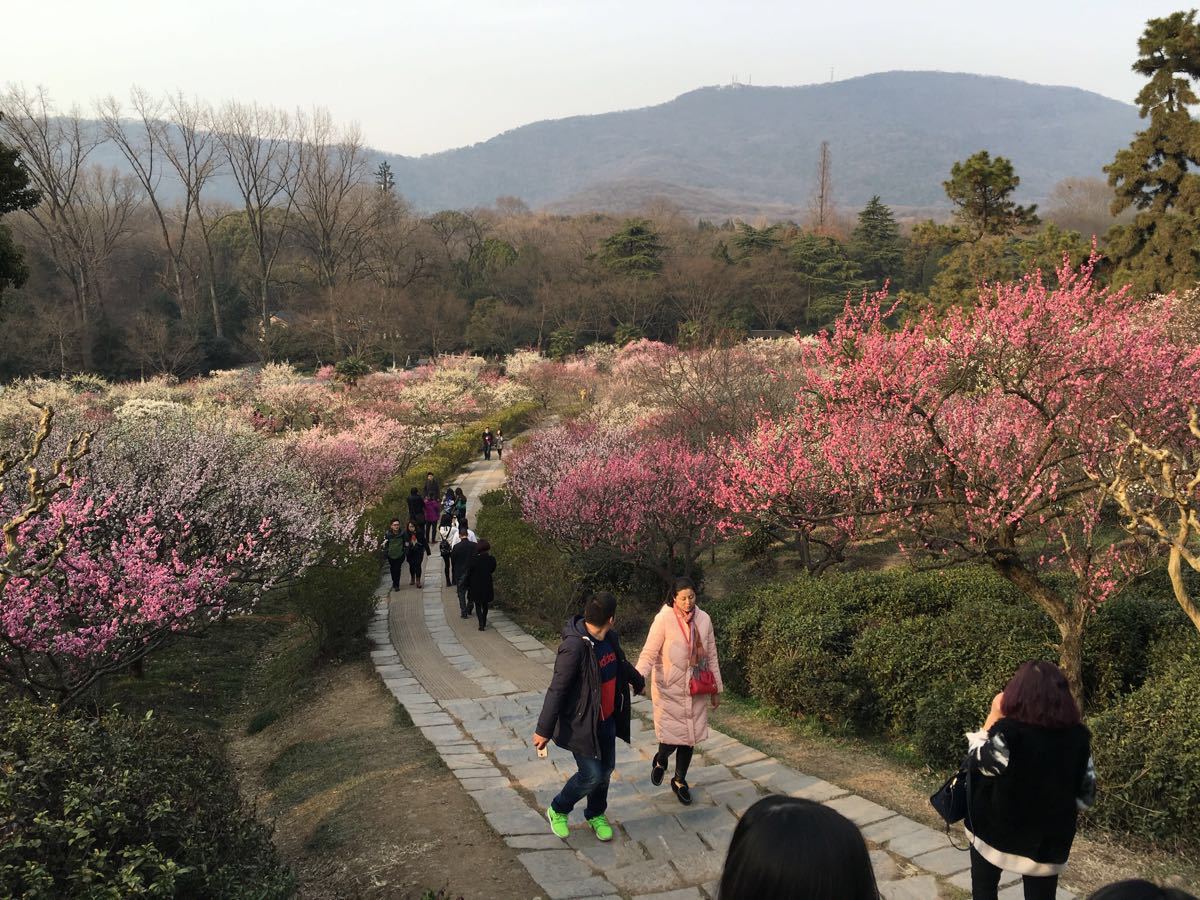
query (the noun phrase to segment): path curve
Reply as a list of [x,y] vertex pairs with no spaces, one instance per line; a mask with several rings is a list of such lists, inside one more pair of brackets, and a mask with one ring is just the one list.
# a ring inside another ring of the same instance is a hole
[[[440,557],[435,553],[428,561],[422,585],[389,594],[390,579],[381,578],[377,611],[369,630],[376,670],[484,813],[490,825],[521,853],[518,857],[549,898],[645,898],[649,900],[714,900],[728,842],[740,814],[765,793],[782,793],[824,802],[856,822],[867,839],[884,900],[926,900],[955,897],[970,889],[968,854],[952,848],[944,834],[820,779],[797,771],[715,730],[698,749],[689,776],[695,803],[683,808],[666,787],[654,788],[649,781],[649,761],[656,747],[647,699],[635,697],[632,746],[618,742],[617,765],[610,790],[609,815],[617,833],[611,844],[598,843],[578,814],[572,814],[572,835],[564,842],[551,834],[543,812],[575,766],[571,755],[551,744],[549,759],[539,759],[529,743],[554,662],[554,651],[524,631],[500,609],[492,608],[487,630],[479,633],[474,619],[460,619],[455,589],[445,587]],[[479,496],[504,484],[503,463],[479,460],[455,483],[464,489],[472,515],[479,507]],[[1005,873],[1000,900],[1016,900],[1023,896],[1017,876]],[[519,564],[494,547],[500,565]],[[1075,895],[1060,889],[1059,900],[1069,900]]]

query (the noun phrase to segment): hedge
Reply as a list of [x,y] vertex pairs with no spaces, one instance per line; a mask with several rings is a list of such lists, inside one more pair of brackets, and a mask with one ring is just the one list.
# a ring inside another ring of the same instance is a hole
[[152,718],[131,719],[115,712],[91,719],[71,719],[51,710],[14,700],[6,705],[0,737],[0,896],[32,898],[82,897],[89,898],[168,896],[239,898],[289,897],[294,891],[294,876],[278,857],[268,830],[258,823],[240,797],[230,764],[213,745]]
[[[990,569],[966,568],[927,573],[899,567],[882,573],[835,574],[782,580],[705,605],[714,620],[727,686],[778,709],[805,716],[833,730],[876,735],[932,766],[945,770],[959,760],[964,749],[963,732],[980,726],[992,697],[1021,662],[1035,658],[1056,659],[1057,631],[1045,615]],[[1095,819],[1157,840],[1200,830],[1200,640],[1157,575],[1130,588],[1101,607],[1088,623],[1085,644],[1085,688],[1103,794]]]

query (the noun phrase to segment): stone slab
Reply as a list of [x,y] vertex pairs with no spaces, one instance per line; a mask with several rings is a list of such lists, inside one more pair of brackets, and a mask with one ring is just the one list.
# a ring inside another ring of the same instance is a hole
[[516,791],[509,787],[497,789],[472,791],[470,795],[483,812],[502,812],[523,804],[521,797]]
[[694,887],[689,887],[682,889],[661,893],[643,894],[638,894],[634,895],[640,900],[704,900],[698,888]]
[[790,796],[822,803],[835,798],[841,797],[847,794],[846,790],[838,786],[820,779],[814,779],[811,783],[789,792]]
[[672,815],[657,815],[626,820],[620,824],[631,838],[644,844],[661,835],[682,835],[684,830]]
[[895,813],[888,809],[856,795],[851,795],[827,801],[824,804],[836,810],[860,827],[891,817]]
[[515,808],[500,812],[485,813],[485,817],[493,829],[502,836],[544,834],[549,830],[549,824],[547,820],[535,813],[523,804]]
[[909,832],[887,842],[887,849],[896,854],[910,858],[940,849],[949,848],[951,844],[945,833],[923,826],[917,830]]
[[907,878],[901,880],[882,883],[878,885],[881,897],[885,900],[936,900],[941,896],[936,879],[932,876],[927,875]]
[[912,858],[912,863],[922,869],[944,876],[953,875],[970,867],[970,860],[969,853],[952,848],[943,848]]
[[554,834],[546,834],[516,835],[506,836],[505,841],[511,848],[523,850],[545,850],[561,848],[563,841]]
[[901,815],[896,815],[869,825],[861,829],[864,838],[875,843],[884,843],[898,837],[919,831],[927,826]]
[[684,884],[675,870],[665,861],[642,861],[604,871],[606,879],[623,891],[635,895],[651,892],[665,892],[679,888]]

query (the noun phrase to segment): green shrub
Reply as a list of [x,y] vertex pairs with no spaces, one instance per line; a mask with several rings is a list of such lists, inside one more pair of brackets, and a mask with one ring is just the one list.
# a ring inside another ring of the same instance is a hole
[[359,649],[367,626],[374,612],[376,603],[375,592],[380,582],[380,560],[374,553],[363,553],[342,566],[313,568],[290,590],[289,595],[297,610],[309,624],[317,641],[319,652],[328,657],[344,657]]
[[257,823],[242,802],[229,762],[209,744],[151,718],[129,719],[112,712],[98,719],[71,719],[42,708],[12,701],[0,725],[0,817],[4,839],[0,841],[0,896],[32,898],[185,896],[189,897],[272,898],[292,895],[294,876],[279,860],[267,829]]
[[549,543],[534,527],[523,521],[501,489],[483,495],[474,529],[478,535],[490,542],[499,561],[494,578],[496,607],[504,610],[522,624],[543,635],[556,635],[567,616],[575,612],[580,596],[579,590],[580,574],[567,558]]
[[1138,688],[1089,721],[1093,734],[1093,749],[1100,785],[1097,805],[1089,814],[1089,820],[1173,844],[1193,843],[1200,832],[1200,639],[1194,629],[1183,629],[1162,647],[1161,670]]

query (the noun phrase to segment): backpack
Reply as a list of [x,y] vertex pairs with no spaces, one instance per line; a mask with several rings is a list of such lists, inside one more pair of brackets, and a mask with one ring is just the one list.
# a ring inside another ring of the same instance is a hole
[[440,541],[439,548],[440,554],[444,557],[449,557],[451,553],[451,546],[449,540],[444,538]]

